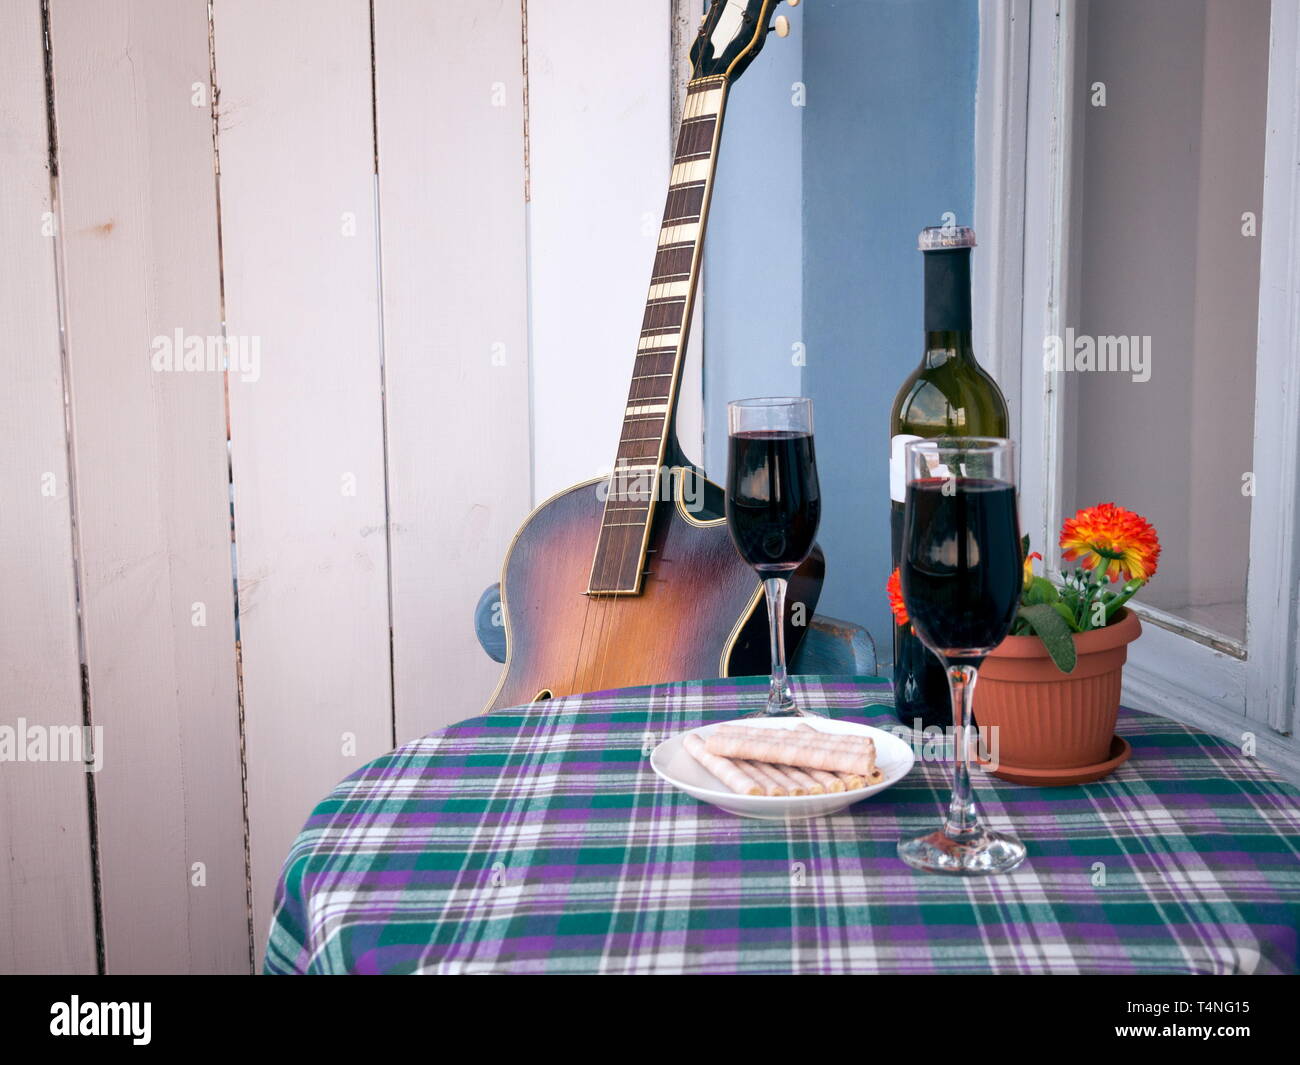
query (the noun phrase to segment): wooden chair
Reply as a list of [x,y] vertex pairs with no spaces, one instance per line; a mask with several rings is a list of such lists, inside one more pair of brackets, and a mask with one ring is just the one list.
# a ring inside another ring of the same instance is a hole
[[[818,675],[876,675],[877,659],[873,640],[869,633],[860,625],[815,614],[790,667],[791,674]],[[477,637],[485,652],[495,661],[504,663],[506,656],[506,635],[499,616],[500,584],[493,584],[484,591],[476,607],[474,621]]]

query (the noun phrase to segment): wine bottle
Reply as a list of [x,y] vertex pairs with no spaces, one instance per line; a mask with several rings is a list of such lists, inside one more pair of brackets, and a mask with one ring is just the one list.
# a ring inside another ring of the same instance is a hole
[[[971,319],[970,256],[975,243],[975,232],[968,227],[945,226],[925,228],[917,241],[924,260],[924,317],[925,345],[921,363],[903,383],[892,407],[890,469],[892,566],[899,567],[906,482],[904,447],[908,441],[924,438],[985,436],[1006,437],[1009,431],[1006,401],[992,377],[977,363],[972,346]],[[896,711],[903,724],[951,726],[952,714],[946,672],[938,658],[922,644],[910,625],[894,623],[893,683]]]

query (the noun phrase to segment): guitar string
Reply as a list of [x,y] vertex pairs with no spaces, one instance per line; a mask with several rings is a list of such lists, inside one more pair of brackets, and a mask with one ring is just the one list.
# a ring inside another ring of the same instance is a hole
[[[577,681],[578,675],[581,667],[583,651],[594,598],[591,589],[595,582],[593,578],[589,583],[589,588],[584,594],[586,601],[583,611],[583,622],[574,659],[573,670],[569,684],[569,692],[578,692]],[[602,510],[602,517],[597,526],[595,549],[598,553],[601,549],[601,538],[604,524]],[[599,491],[599,484],[592,487]]]
[[[615,603],[602,603],[598,615],[599,625],[594,647],[598,678],[603,677],[609,654],[614,650],[610,623],[617,618]],[[645,522],[646,526],[652,526],[655,518],[655,505],[663,486],[662,471],[662,456],[657,456],[659,460],[652,472],[647,492]],[[678,324],[676,349],[673,355],[673,374],[677,375],[680,371],[686,326],[686,309],[684,304]],[[674,166],[686,151],[687,143],[684,125],[688,117],[699,118],[706,116],[684,114],[679,127]],[[721,105],[718,111],[709,116],[714,121],[708,142],[709,148],[708,156],[712,164],[718,140],[717,133],[722,111]],[[628,543],[629,536],[624,532],[625,539],[621,549],[617,573],[621,573],[627,561],[627,552],[633,545]],[[699,209],[695,217],[697,222],[703,219],[704,204],[711,181],[711,176],[707,180]],[[665,410],[659,432],[661,442],[665,440],[670,414]],[[668,214],[673,190],[670,185],[665,204],[664,221],[669,221]],[[696,236],[697,243],[704,237],[701,231]],[[642,537],[648,543],[650,533],[646,532]],[[631,398],[634,387],[629,392],[630,406],[634,402]],[[688,108],[692,94],[688,92],[687,101]],[[640,540],[635,545],[640,556]],[[607,564],[603,572],[607,577],[608,569]]]
[[[608,657],[601,652],[607,636],[612,596],[602,596],[595,590],[607,588],[610,576],[609,568],[612,554],[607,548],[605,521],[609,513],[608,508],[610,502],[626,502],[615,495],[618,478],[618,459],[616,453],[616,462],[607,484],[606,503],[597,532],[596,550],[600,557],[594,567],[587,595],[588,601],[584,614],[584,627],[580,638],[571,685],[576,691],[578,675],[584,671],[584,657],[590,645],[590,655],[585,657],[589,675],[584,683],[584,690],[591,690],[591,682],[603,674],[603,660]],[[621,572],[626,560],[626,533],[620,533],[624,538],[615,575]],[[592,641],[589,646],[586,637],[588,618],[594,613],[595,629]],[[625,414],[616,451],[621,451],[627,426]],[[634,382],[629,389],[629,405],[635,386]],[[594,677],[589,674],[592,665],[597,667]]]
[[[661,446],[656,450],[656,465],[650,476],[646,491],[644,525],[641,540],[648,544],[653,531],[657,503],[664,486],[662,467],[670,418],[670,413],[666,408],[661,417],[658,434]],[[614,649],[609,625],[611,610],[606,604],[601,632],[597,640],[597,674],[603,678],[609,656]],[[690,114],[692,96],[698,97],[699,93],[692,94],[688,91],[682,117],[679,126],[673,162],[674,167],[688,152],[688,130],[685,123],[700,116]],[[676,345],[673,353],[672,372],[674,381],[680,372],[681,356],[687,326],[685,300],[678,320]],[[622,574],[627,561],[627,552],[633,545],[627,541],[637,539],[625,532],[617,573]],[[670,184],[666,197],[661,228],[673,220],[669,216],[674,190]],[[636,545],[638,567],[649,564],[648,552],[644,562],[640,560],[640,541]],[[631,395],[637,391],[634,384],[629,391],[629,406],[637,402]],[[703,202],[696,216],[697,223],[702,217]],[[633,579],[638,582],[645,579],[639,572]],[[671,382],[668,395],[674,393]],[[710,138],[710,155],[712,155],[712,138]],[[702,234],[697,233],[696,242],[700,240]]]
[[[596,589],[604,589],[608,583],[611,552],[607,549],[605,524],[609,503],[618,501],[615,492],[618,473],[616,456],[615,470],[611,472],[607,487],[606,506],[597,534],[597,550],[601,555],[598,575],[594,570],[588,594],[588,610],[595,613],[595,630],[591,646],[591,654],[587,659],[588,673],[582,690],[593,690],[591,684],[590,665],[598,661],[602,635],[606,625],[609,605],[605,597],[598,593]],[[575,686],[578,673],[583,671],[583,655],[586,649],[584,624],[584,636],[575,667]],[[620,428],[620,446],[623,432]]]
[[[583,593],[586,600],[583,613],[583,624],[574,658],[573,671],[569,686],[571,692],[579,691],[578,677],[581,672],[589,622],[594,609],[599,617],[599,607],[594,590],[603,580],[603,572],[598,580],[596,568],[597,558],[593,557],[593,569],[589,577],[587,592]],[[609,480],[605,482],[606,496],[601,511],[601,516],[597,524],[594,551],[601,561],[604,561],[603,541],[605,529],[605,519],[614,482],[612,473]],[[599,492],[600,482],[593,487]]]
[[[625,408],[616,456],[615,468],[611,475],[606,507],[596,545],[601,552],[600,582],[593,582],[593,588],[606,588],[609,582],[609,567],[611,552],[605,550],[605,520],[608,516],[608,502],[628,503],[625,478],[622,490],[615,496],[615,487],[620,481],[620,458],[617,453],[622,451],[629,425]],[[597,628],[593,642],[591,663],[596,668],[588,682],[600,686],[612,647],[611,618],[611,604],[607,601],[597,604]],[[637,553],[639,557],[641,542],[649,543],[646,528],[652,521],[654,509],[653,498],[648,498],[640,537],[630,536],[631,526],[619,526],[620,532],[615,534],[623,539],[618,551],[618,564],[613,575],[620,578],[626,565],[629,540],[638,539]],[[629,387],[627,407],[635,406],[636,402],[637,383],[634,379]],[[668,204],[672,194],[671,184],[665,202],[659,233],[667,220]],[[645,332],[648,314],[643,313],[642,327],[638,332],[638,338]],[[658,470],[652,474],[651,497],[657,485]],[[681,135],[679,130],[677,150],[674,154],[674,166],[681,147]],[[581,669],[583,648],[579,646],[578,669]],[[663,441],[665,424],[660,424],[658,436]],[[633,377],[637,372],[637,357],[633,358]],[[666,423],[668,414],[665,410],[661,420]],[[655,283],[652,267],[651,287]],[[607,599],[614,600],[617,596],[609,595]],[[656,244],[656,260],[659,246]]]
[[[640,537],[630,535],[630,527],[624,527],[616,576],[622,576],[628,559],[628,552],[634,543],[639,567],[649,564],[648,551],[645,560],[640,560],[642,542],[648,546],[656,514],[656,503],[663,486],[662,466],[665,455],[661,454],[666,448],[666,436],[671,413],[666,408],[661,417],[659,432],[660,445],[656,453],[656,465],[650,476],[646,491],[644,523]],[[617,627],[611,623],[617,619],[617,611],[612,601],[600,604],[599,625],[595,642],[595,674],[598,679],[604,677],[609,658],[614,649],[614,637]],[[689,114],[692,94],[688,90],[679,127],[673,162],[674,167],[686,152],[688,144],[686,124],[689,119],[703,117]],[[685,300],[678,322],[676,347],[673,356],[672,372],[675,379],[680,370],[680,363],[687,329]],[[674,189],[670,183],[665,202],[660,230],[670,221],[669,212]],[[713,116],[714,124],[710,139],[710,159],[716,142],[716,125],[721,111]],[[637,390],[635,380],[629,390],[629,407],[639,402],[633,395]],[[703,217],[703,196],[699,212],[696,216],[697,222]],[[638,572],[632,580],[639,584],[643,578]],[[627,425],[625,413],[624,428],[619,437],[625,436]],[[696,243],[702,239],[702,232],[697,232]],[[608,577],[607,564],[602,577]],[[610,595],[609,600],[617,600],[617,596]],[[653,270],[651,286],[655,284]],[[617,450],[622,451],[622,439]],[[643,316],[643,330],[647,327]],[[670,383],[669,396],[673,391]]]
[[[614,595],[606,595],[598,605],[596,634],[593,642],[591,662],[594,666],[594,678],[599,688],[613,645],[613,633],[617,610],[614,604],[618,597]],[[651,523],[654,511],[653,494],[658,475],[657,469],[652,475],[652,484],[640,536],[632,535],[634,531],[631,526],[619,526],[622,541],[618,550],[618,560],[613,576],[617,579],[623,575],[632,541],[636,541],[638,557],[641,542],[649,540],[644,528]],[[626,478],[618,496],[614,496],[614,487],[619,481],[619,458],[616,453],[615,471],[611,474],[609,500],[624,503],[630,502],[626,497]],[[602,551],[602,562],[600,587],[605,588],[609,583],[609,565],[611,552]],[[628,426],[625,414],[617,452],[622,450]],[[628,407],[635,404],[634,394],[637,390],[635,380],[628,389]],[[659,436],[663,438],[664,427],[660,425]],[[666,421],[666,411],[662,417]]]
[[[595,632],[590,646],[592,654],[586,659],[588,671],[583,690],[590,690],[594,681],[599,689],[598,678],[603,674],[602,645],[606,637],[612,596],[601,596],[596,589],[605,589],[609,582],[609,568],[612,552],[607,549],[606,526],[610,503],[626,502],[615,494],[619,480],[618,451],[622,451],[623,439],[627,429],[626,412],[619,433],[615,467],[608,482],[605,507],[597,534],[596,549],[600,556],[598,566],[594,566],[588,594],[588,614],[595,610]],[[572,685],[576,688],[578,675],[583,672],[586,643],[586,621],[580,642]],[[615,575],[622,572],[626,553],[626,533],[622,533],[624,541]],[[629,389],[629,406],[635,386],[634,381]],[[594,674],[590,671],[593,665],[597,667]]]
[[[587,593],[587,602],[570,684],[571,690],[577,690],[577,677],[583,672],[584,656],[588,648],[587,639],[588,622],[594,610],[596,623],[588,664],[597,665],[596,677],[602,676],[608,656],[603,650],[607,640],[610,604],[607,600],[617,598],[600,596],[596,589],[604,589],[608,583],[611,551],[607,550],[606,525],[610,502],[627,502],[614,495],[619,475],[619,459],[617,453],[622,450],[627,429],[627,420],[626,407],[633,405],[633,394],[636,390],[635,379],[628,389],[628,398],[619,434],[615,466],[607,483],[606,499],[596,536],[595,550],[600,561],[593,560],[593,569]],[[621,573],[626,561],[627,533],[619,533],[625,539],[620,551],[616,575]],[[584,684],[584,690],[590,690],[590,678]],[[645,328],[643,315],[642,329],[638,331],[638,338]],[[634,356],[634,377],[636,373],[636,361]]]

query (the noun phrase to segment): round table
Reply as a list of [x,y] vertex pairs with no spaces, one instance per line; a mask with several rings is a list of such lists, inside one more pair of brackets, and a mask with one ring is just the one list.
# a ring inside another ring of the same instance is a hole
[[[1006,876],[966,881],[916,873],[896,859],[895,843],[939,822],[951,769],[932,740],[903,782],[833,817],[780,824],[741,818],[682,795],[651,772],[648,753],[667,735],[751,710],[763,701],[764,677],[682,683],[574,696],[472,718],[400,747],[347,777],[313,812],[284,865],[264,967],[267,973],[560,973],[801,972],[997,973],[1296,972],[1300,963],[1300,792],[1224,742],[1162,718],[1124,709],[1117,731],[1133,745],[1133,757],[1105,781],[1062,788],[1026,787],[974,773],[980,810],[992,827],[1015,830],[1030,848],[1025,865]],[[888,682],[877,678],[798,677],[796,697],[833,717],[896,728]]]

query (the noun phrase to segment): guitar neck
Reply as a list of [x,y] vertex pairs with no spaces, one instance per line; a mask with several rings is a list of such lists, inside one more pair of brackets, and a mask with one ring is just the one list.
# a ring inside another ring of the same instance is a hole
[[694,79],[688,84],[664,212],[621,431],[588,588],[588,594],[635,595],[641,591],[649,536],[669,442],[699,272],[727,88],[725,76]]

